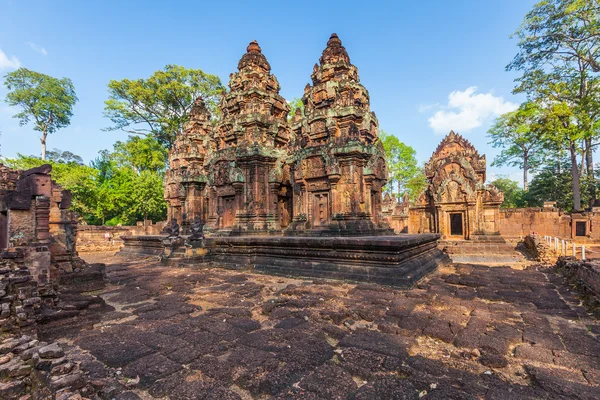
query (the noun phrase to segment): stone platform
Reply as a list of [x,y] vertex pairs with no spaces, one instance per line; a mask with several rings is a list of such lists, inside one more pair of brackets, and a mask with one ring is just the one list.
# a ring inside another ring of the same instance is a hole
[[[437,242],[439,234],[421,234],[417,235],[351,237],[295,237],[273,236],[211,237],[204,240],[203,251],[194,256],[194,250],[181,248],[166,251],[162,260],[169,265],[209,263],[234,269],[253,270],[269,274],[343,280],[353,282],[371,282],[407,288],[438,267],[450,262],[449,258],[438,249]],[[125,246],[120,254],[127,255],[155,255],[166,236],[145,236],[143,237],[124,237]]]
[[500,235],[473,235],[470,240],[441,240],[438,242],[440,249],[446,253],[455,263],[497,264],[498,263],[514,263],[522,261],[522,255],[515,250],[515,246],[507,241]]

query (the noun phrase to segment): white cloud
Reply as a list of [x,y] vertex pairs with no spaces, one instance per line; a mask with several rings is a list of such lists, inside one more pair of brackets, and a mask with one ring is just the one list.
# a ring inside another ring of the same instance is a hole
[[20,67],[20,61],[14,56],[13,56],[9,58],[0,48],[0,70],[5,69],[16,69]]
[[430,126],[436,134],[445,134],[452,130],[463,132],[467,132],[482,125],[491,118],[514,110],[519,106],[509,101],[505,101],[503,97],[499,97],[489,93],[476,93],[478,87],[472,86],[463,91],[452,91],[448,97],[448,104],[428,119]]
[[36,44],[32,42],[26,42],[25,45],[32,49],[32,50],[45,56],[49,55],[48,54],[46,49],[41,46]]

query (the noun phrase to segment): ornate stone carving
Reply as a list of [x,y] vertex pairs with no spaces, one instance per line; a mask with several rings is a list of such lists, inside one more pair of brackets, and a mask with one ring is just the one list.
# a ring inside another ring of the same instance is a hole
[[[486,160],[484,155],[480,155],[471,143],[461,136],[451,131],[441,142],[425,167],[425,172],[429,183],[428,187],[420,196],[412,212],[416,215],[412,221],[418,221],[419,232],[436,232],[448,237],[469,239],[472,235],[491,234],[498,233],[497,223],[499,208],[503,200],[503,194],[496,188],[491,185],[485,185],[486,175]],[[428,226],[421,226],[423,221],[429,221]]]
[[207,222],[205,230],[232,234],[281,233],[285,227],[290,234],[309,233],[317,227],[322,234],[359,234],[390,233],[379,225],[381,210],[381,189],[387,178],[383,147],[377,140],[378,123],[375,114],[370,111],[368,91],[360,84],[358,74],[339,38],[333,33],[311,77],[313,85],[307,85],[303,98],[305,114],[300,110],[288,121],[289,105],[279,93],[280,86],[257,41],[251,42],[238,64],[238,71],[230,75],[229,91],[223,93],[219,103],[222,119],[212,128],[210,118],[201,100],[197,101],[189,122],[171,150],[165,182],[166,197],[169,202],[169,218],[181,220],[183,233],[194,229],[189,220],[198,216]]

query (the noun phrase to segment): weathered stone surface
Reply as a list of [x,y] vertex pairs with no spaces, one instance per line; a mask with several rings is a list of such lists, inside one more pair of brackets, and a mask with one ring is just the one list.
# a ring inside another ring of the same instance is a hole
[[45,358],[59,358],[64,356],[64,351],[58,344],[54,343],[47,346],[45,346],[39,349],[39,353],[40,357]]
[[[586,327],[595,323],[590,319],[574,320],[554,310],[570,310],[585,319],[579,300],[560,296],[562,280],[554,280],[552,271],[534,267],[522,270],[464,265],[449,267],[408,291],[366,283],[362,285],[318,283],[247,273],[240,280],[239,272],[216,268],[169,268],[153,261],[108,267],[109,278],[116,282],[107,298],[133,319],[120,319],[123,315],[109,314],[103,323],[74,337],[74,343],[88,351],[86,361],[75,360],[97,385],[114,399],[121,392],[144,390],[155,398],[228,398],[323,399],[403,398],[450,399],[499,398],[507,399],[594,398],[600,369],[599,357],[581,352],[594,349],[595,333]],[[67,350],[62,361],[48,366],[43,370],[73,374],[76,370]],[[184,309],[189,306],[199,311],[164,315],[163,319],[138,318],[151,311]],[[566,337],[565,346],[555,350],[555,338],[562,342]],[[490,290],[500,294],[498,300],[490,300]],[[112,386],[116,378],[128,386]],[[543,303],[557,303],[552,309],[545,308]],[[449,275],[457,276],[451,284],[446,281]]]
[[[299,108],[294,118],[288,123],[289,105],[279,93],[280,87],[262,50],[256,41],[251,42],[238,64],[238,71],[230,75],[229,92],[223,92],[219,107],[222,117],[216,126],[211,126],[209,113],[201,98],[196,99],[187,125],[169,152],[169,167],[165,180],[169,219],[180,224],[185,235],[195,232],[189,242],[191,254],[198,256],[198,248],[202,246],[202,230],[224,234],[245,234],[276,233],[332,235],[361,235],[391,232],[381,222],[381,190],[388,177],[382,144],[377,141],[378,123],[375,114],[370,111],[368,91],[360,84],[357,71],[337,35],[333,34],[311,76],[313,86],[307,85],[303,98],[304,116]],[[172,248],[167,257],[181,255]]]

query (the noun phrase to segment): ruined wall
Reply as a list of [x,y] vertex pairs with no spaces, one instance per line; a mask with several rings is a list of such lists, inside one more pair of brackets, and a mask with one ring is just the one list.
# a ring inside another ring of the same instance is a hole
[[[10,246],[15,247],[35,240],[35,213],[30,210],[10,210],[8,213],[10,228],[8,232],[8,242]],[[31,209],[35,209],[35,202],[32,201]]]
[[[498,223],[500,232],[503,236],[508,238],[515,237],[522,237],[532,233],[537,233],[541,235],[548,235],[563,238],[570,238],[575,239],[579,242],[590,242],[600,240],[600,213],[594,212],[570,215],[556,209],[528,208],[521,209],[501,209],[499,215]],[[587,231],[585,236],[576,236],[572,222],[578,221],[585,222]]]
[[[123,247],[123,241],[120,236],[155,235],[160,235],[164,227],[164,222],[159,222],[153,225],[151,221],[140,222],[135,226],[103,226],[77,225],[77,248],[79,252],[113,251],[117,251]],[[106,240],[105,233],[110,233],[110,240]]]

